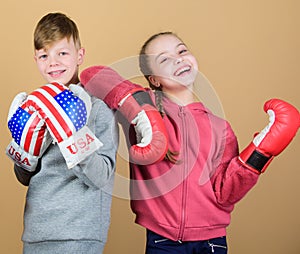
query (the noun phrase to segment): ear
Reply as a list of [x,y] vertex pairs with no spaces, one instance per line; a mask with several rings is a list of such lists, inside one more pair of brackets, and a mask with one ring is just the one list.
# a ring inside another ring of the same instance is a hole
[[151,74],[148,78],[151,84],[156,87],[160,87],[160,83],[156,77],[152,75]]
[[80,48],[78,51],[78,65],[81,65],[83,62],[85,54],[85,49],[84,48]]

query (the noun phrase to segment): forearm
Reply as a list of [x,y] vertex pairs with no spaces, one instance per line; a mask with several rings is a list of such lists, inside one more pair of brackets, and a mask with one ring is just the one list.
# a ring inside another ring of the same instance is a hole
[[116,160],[113,154],[109,155],[103,154],[100,147],[99,151],[98,151],[91,155],[72,169],[74,173],[78,178],[82,179],[87,186],[98,189],[103,187],[109,182],[115,171]]
[[33,176],[39,172],[40,168],[40,159],[34,172],[30,172],[15,164],[14,165],[14,169],[15,175],[17,179],[21,184],[25,186],[29,186],[30,181]]
[[227,169],[222,169],[223,173],[216,177],[214,182],[215,193],[218,203],[224,206],[231,206],[235,204],[243,198],[254,186],[257,183],[259,176],[242,165],[238,159],[238,157],[234,157],[230,162],[226,168]]
[[258,175],[248,169],[242,164],[238,158],[239,152],[237,140],[229,124],[228,123],[226,133],[225,131],[223,139],[226,143],[224,145],[224,150],[220,151],[221,154],[219,158],[214,161],[219,161],[215,172],[211,179],[216,198],[218,203],[223,206],[231,206],[233,205],[243,198],[256,183],[258,179]]
[[73,170],[77,177],[81,178],[86,185],[90,187],[97,188],[101,188],[107,184],[110,180],[115,171],[116,163],[116,156],[118,145],[119,140],[118,133],[118,126],[115,119],[113,112],[101,101],[97,99],[97,104],[94,106],[96,109],[92,111],[89,122],[89,126],[96,136],[103,144],[98,150],[86,158],[71,170]]

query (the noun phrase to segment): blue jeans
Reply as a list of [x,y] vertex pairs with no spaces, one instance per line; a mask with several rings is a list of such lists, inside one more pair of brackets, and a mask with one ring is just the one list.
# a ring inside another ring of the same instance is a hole
[[226,236],[200,241],[187,241],[189,242],[174,241],[167,239],[147,229],[147,231],[146,254],[212,254],[227,254],[227,247]]

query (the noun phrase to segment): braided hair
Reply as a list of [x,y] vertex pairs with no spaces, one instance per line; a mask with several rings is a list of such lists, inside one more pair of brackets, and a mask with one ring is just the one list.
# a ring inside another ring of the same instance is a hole
[[[146,50],[150,42],[151,42],[155,39],[161,36],[168,35],[172,35],[176,37],[178,37],[177,35],[172,32],[166,31],[168,32],[161,32],[153,35],[147,40],[146,40],[141,49],[139,55],[139,67],[144,76],[148,82],[151,89],[154,90],[155,96],[155,100],[156,106],[161,116],[163,117],[165,116],[165,112],[163,108],[163,102],[162,104],[163,97],[164,95],[162,90],[162,86],[157,87],[152,84],[149,78],[153,73],[152,72],[149,63],[149,57],[146,53]],[[175,158],[179,155],[179,152],[175,152],[168,149],[165,159],[175,164],[175,163],[179,163],[179,160]]]

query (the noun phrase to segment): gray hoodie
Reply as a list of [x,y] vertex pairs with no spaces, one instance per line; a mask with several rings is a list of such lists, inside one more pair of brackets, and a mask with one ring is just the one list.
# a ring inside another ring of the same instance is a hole
[[102,100],[92,97],[92,108],[88,122],[88,127],[94,132],[96,136],[104,145],[83,161],[71,169],[67,169],[66,163],[61,153],[57,144],[51,144],[40,160],[38,172],[28,176],[28,173],[15,165],[15,170],[18,180],[25,185],[28,185],[24,215],[24,230],[22,238],[23,241],[32,243],[44,241],[83,240],[95,240],[106,242],[108,229],[110,222],[110,214],[111,202],[117,151],[119,138],[118,133],[118,127],[113,113]]

